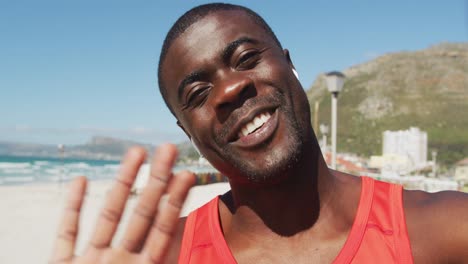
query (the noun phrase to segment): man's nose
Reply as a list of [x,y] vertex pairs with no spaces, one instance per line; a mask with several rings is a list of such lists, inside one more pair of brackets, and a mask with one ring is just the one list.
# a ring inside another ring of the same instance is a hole
[[221,118],[223,119],[227,117],[225,115],[242,106],[246,100],[256,95],[256,93],[253,80],[247,76],[238,76],[219,83],[218,89],[216,89],[216,95],[214,101],[214,105],[218,114],[221,114]]
[[216,108],[223,109],[229,107],[238,107],[243,104],[245,100],[256,95],[251,93],[254,89],[253,79],[245,76],[236,76],[228,80],[220,81],[217,88],[216,90],[215,88],[216,94],[214,102]]

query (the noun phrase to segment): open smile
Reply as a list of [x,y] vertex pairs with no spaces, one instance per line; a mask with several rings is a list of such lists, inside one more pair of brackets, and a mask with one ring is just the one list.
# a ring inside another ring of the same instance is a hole
[[278,123],[278,113],[277,109],[268,109],[264,110],[256,111],[240,121],[235,127],[235,138],[230,142],[233,144],[240,147],[253,147],[258,145],[264,142],[272,136],[277,127]]
[[260,128],[271,118],[271,114],[268,112],[264,112],[266,113],[261,113],[261,114],[254,117],[254,119],[242,127],[240,132],[238,132],[238,138],[241,138],[246,136],[254,132]]

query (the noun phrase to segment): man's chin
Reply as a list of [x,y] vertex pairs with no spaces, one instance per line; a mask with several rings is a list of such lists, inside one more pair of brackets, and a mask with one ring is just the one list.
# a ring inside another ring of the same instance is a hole
[[236,147],[235,145],[227,146],[223,151],[224,160],[234,170],[225,172],[227,176],[232,176],[229,180],[249,184],[275,184],[287,179],[292,175],[303,153],[304,144],[303,128],[298,126],[292,113],[293,112],[285,111],[281,115],[279,127],[272,137],[256,148],[247,149]]
[[301,155],[301,149],[297,141],[295,144],[290,145],[281,149],[281,151],[273,151],[259,160],[258,158],[250,160],[240,160],[238,157],[234,163],[240,175],[236,175],[234,181],[240,181],[240,183],[262,185],[273,185],[279,183],[288,178],[293,174],[292,172],[298,163]]

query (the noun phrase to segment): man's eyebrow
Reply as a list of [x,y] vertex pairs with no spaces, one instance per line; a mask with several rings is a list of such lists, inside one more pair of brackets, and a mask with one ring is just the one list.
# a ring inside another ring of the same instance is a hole
[[232,55],[237,48],[238,47],[243,44],[246,43],[251,43],[255,44],[259,42],[258,41],[248,37],[242,37],[236,40],[235,40],[227,45],[223,50],[221,54],[221,57],[222,61],[226,64],[230,64],[228,63]]
[[185,77],[180,83],[178,87],[178,98],[180,102],[185,88],[188,84],[195,82],[201,79],[204,74],[201,70],[197,70],[195,71],[194,71]]
[[[241,45],[245,43],[251,43],[255,44],[259,42],[258,41],[254,39],[247,37],[242,37],[240,38],[235,40],[230,43],[222,50],[221,54],[221,58],[224,63],[227,64],[235,50]],[[188,84],[189,84],[200,80],[205,74],[206,73],[201,70],[196,70],[185,77],[180,83],[178,87],[178,96],[180,102],[185,88]]]

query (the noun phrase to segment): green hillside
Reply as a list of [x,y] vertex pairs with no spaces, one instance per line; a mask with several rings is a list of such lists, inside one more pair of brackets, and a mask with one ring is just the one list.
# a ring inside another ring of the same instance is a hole
[[[407,129],[411,126],[416,126],[427,132],[429,144],[428,151],[437,150],[438,154],[438,160],[446,165],[450,165],[468,155],[468,43],[453,44],[445,43],[425,50],[413,52],[401,52],[384,55],[373,60],[342,71],[347,77],[343,90],[338,99],[338,151],[358,153],[365,156],[380,155],[382,151],[382,131],[387,130],[396,130]],[[319,123],[330,124],[331,100],[330,95],[326,88],[324,76],[320,74],[307,93],[314,117],[314,102],[320,101],[319,115]]]

